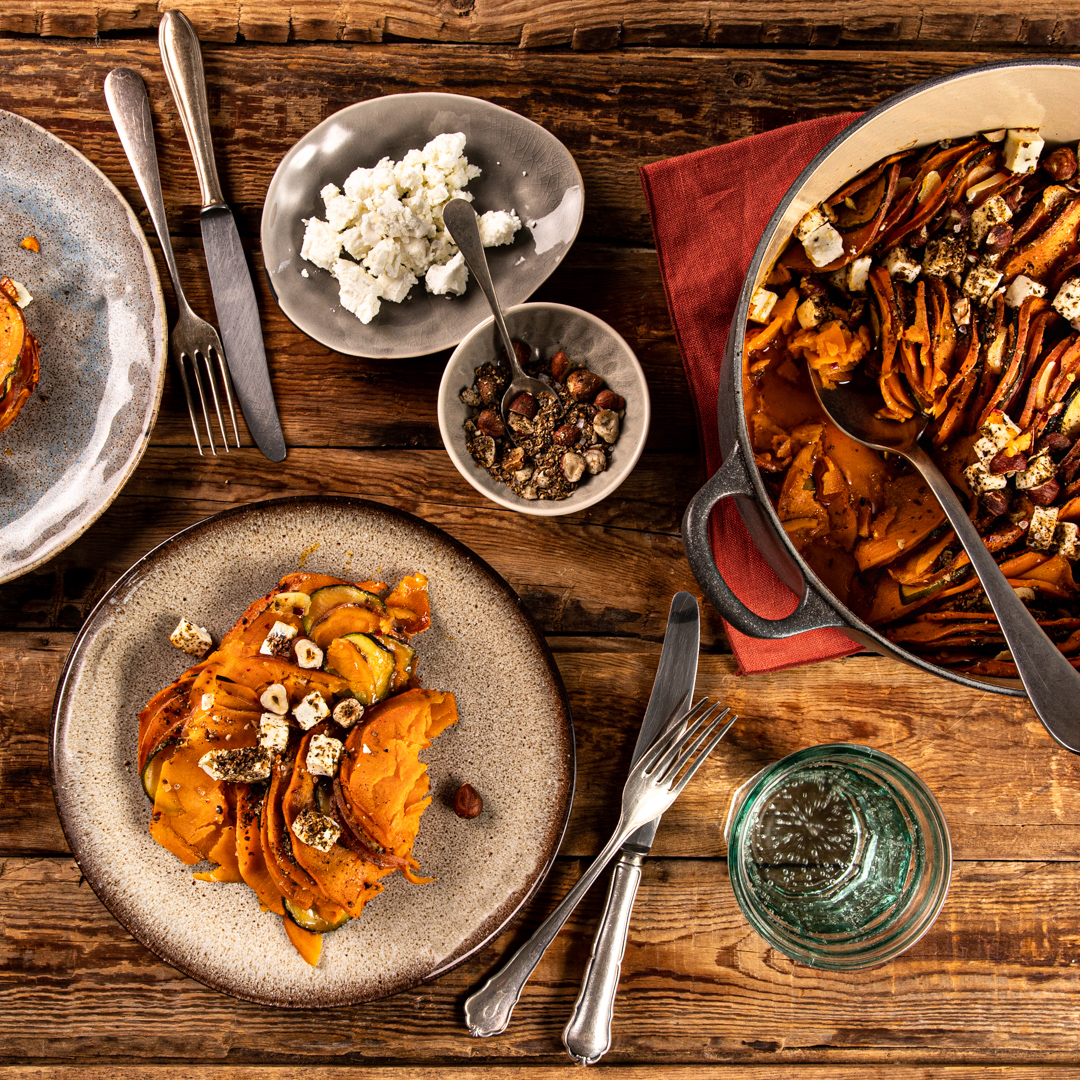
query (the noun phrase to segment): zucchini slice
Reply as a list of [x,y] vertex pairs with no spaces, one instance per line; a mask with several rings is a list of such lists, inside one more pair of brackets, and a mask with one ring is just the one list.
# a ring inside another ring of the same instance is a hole
[[386,614],[373,610],[370,606],[353,603],[338,604],[330,609],[308,628],[308,636],[320,648],[325,650],[334,638],[343,637],[353,633],[369,633],[379,631],[388,620]]
[[377,639],[378,643],[392,652],[395,658],[395,664],[390,687],[391,692],[396,692],[406,687],[413,673],[415,650],[407,644],[387,635],[379,635]]
[[339,675],[347,681],[354,696],[364,705],[370,706],[388,696],[396,662],[394,653],[376,642],[370,635],[355,633],[331,640],[326,652],[326,666],[329,671]]
[[305,909],[295,902],[287,898],[283,898],[283,904],[286,916],[303,929],[313,933],[325,933],[334,931],[345,925],[349,920],[351,916],[343,910],[332,905],[335,913],[332,918],[328,918],[319,911],[319,905],[317,901],[313,904],[311,908]]
[[364,704],[373,704],[386,698],[390,692],[391,684],[397,663],[396,654],[378,639],[368,634],[357,633],[344,636],[344,640],[355,646],[369,665],[374,681],[373,700]]
[[[140,775],[144,792],[153,804],[155,800],[157,790],[160,780],[162,767],[169,757],[171,752],[179,743],[179,738],[168,738],[161,741],[150,753]],[[169,753],[165,753],[168,749]]]
[[343,604],[356,604],[381,613],[385,611],[385,605],[378,596],[352,585],[343,584],[326,586],[311,593],[309,608],[303,619],[305,633],[310,634],[312,627],[333,608]]

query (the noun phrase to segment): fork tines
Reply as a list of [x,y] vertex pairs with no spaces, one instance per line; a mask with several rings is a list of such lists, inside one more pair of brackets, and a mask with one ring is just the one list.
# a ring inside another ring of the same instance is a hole
[[665,783],[680,791],[739,718],[735,713],[724,723],[731,712],[729,708],[705,698],[688,712],[675,719],[656,741],[651,749],[650,756],[655,756],[655,762],[645,770],[649,774],[655,774],[658,783]]
[[237,449],[241,446],[231,380],[225,360],[218,349],[212,343],[205,351],[197,348],[192,355],[181,349],[176,350],[175,355],[199,454],[203,455],[197,411],[187,372],[187,364],[190,363],[211,455],[216,456],[212,422],[202,375],[200,371],[200,362],[205,370],[205,376],[225,451],[229,453],[229,438],[224,419],[214,368],[216,362]]

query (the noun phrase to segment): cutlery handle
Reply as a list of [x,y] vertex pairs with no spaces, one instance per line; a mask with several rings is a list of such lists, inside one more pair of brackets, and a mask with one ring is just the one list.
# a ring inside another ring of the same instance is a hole
[[465,1015],[470,1034],[477,1037],[489,1037],[503,1032],[509,1023],[512,1012],[519,999],[525,984],[558,933],[585,893],[614,855],[632,830],[620,816],[619,826],[609,842],[581,876],[566,896],[524,945],[520,947],[506,963],[465,1001]]
[[112,70],[105,79],[104,92],[112,118],[158,237],[179,306],[184,309],[189,307],[180,281],[170,237],[161,186],[149,100],[145,85],[139,74],[131,69],[121,67]]
[[920,446],[907,455],[937,497],[966,552],[994,611],[1009,649],[1012,654],[1032,706],[1047,730],[1061,745],[1075,753],[1080,753],[1080,712],[1076,705],[1080,683],[1080,675],[1036,622],[1002,572],[946,479]]
[[563,1041],[569,1054],[578,1064],[587,1065],[597,1062],[610,1048],[613,1010],[628,933],[631,913],[642,874],[642,856],[624,852],[615,864],[605,907],[579,994],[570,1019],[563,1033]]
[[206,92],[206,85],[199,41],[195,30],[189,19],[180,10],[168,10],[162,17],[159,28],[159,46],[165,71],[193,157],[204,209],[225,204],[218,178],[212,143]]

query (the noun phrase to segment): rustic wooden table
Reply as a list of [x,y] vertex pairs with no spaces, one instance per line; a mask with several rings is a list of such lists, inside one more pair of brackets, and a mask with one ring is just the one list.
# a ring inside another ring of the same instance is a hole
[[[655,670],[669,597],[682,587],[699,594],[679,542],[680,512],[703,478],[691,405],[662,292],[637,166],[805,118],[867,106],[922,79],[1000,55],[1066,54],[1080,44],[1080,19],[1043,0],[982,15],[955,0],[800,3],[611,2],[521,3],[514,0],[251,2],[192,0],[185,7],[201,31],[222,181],[256,265],[266,342],[290,456],[275,466],[250,447],[217,459],[196,456],[180,391],[171,374],[149,450],[119,499],[77,543],[38,570],[0,588],[0,1077],[287,1077],[303,1066],[306,1076],[543,1078],[571,1068],[558,1038],[574,999],[604,893],[597,886],[545,958],[504,1036],[477,1042],[466,1036],[461,1005],[467,991],[536,925],[603,842]],[[554,872],[518,923],[486,952],[439,981],[383,1002],[334,1013],[272,1010],[230,1000],[177,973],[135,942],[100,905],[68,853],[54,807],[48,765],[50,711],[58,675],[75,632],[98,596],[136,559],[174,531],[228,506],[298,493],[362,495],[421,515],[471,547],[511,581],[547,635],[570,693],[579,742],[578,801]],[[967,691],[870,655],[766,677],[737,678],[717,614],[705,603],[699,690],[723,696],[744,718],[661,825],[633,917],[607,1066],[624,1076],[826,1078],[865,1076],[1080,1075],[1077,968],[1080,957],[1080,766],[1052,743],[1029,708],[1011,699]],[[300,335],[279,312],[262,280],[257,237],[261,203],[275,165],[294,141],[334,110],[360,99],[407,90],[443,90],[485,97],[547,126],[577,157],[588,197],[580,240],[538,297],[582,305],[613,324],[639,353],[651,386],[655,414],[645,457],[616,497],[566,520],[534,520],[495,509],[461,480],[440,446],[434,397],[445,354],[397,364],[338,356]],[[940,799],[952,832],[956,860],[951,892],[936,926],[903,958],[864,974],[836,975],[796,965],[764,946],[742,919],[729,888],[721,828],[731,789],[764,764],[798,748],[839,738],[878,746],[914,767]],[[167,203],[183,275],[199,313],[213,314],[197,231],[198,192],[185,141],[158,62],[153,0],[24,0],[0,10],[0,105],[33,119],[85,152],[148,220],[101,95],[105,73],[121,63],[142,72],[151,93]]]

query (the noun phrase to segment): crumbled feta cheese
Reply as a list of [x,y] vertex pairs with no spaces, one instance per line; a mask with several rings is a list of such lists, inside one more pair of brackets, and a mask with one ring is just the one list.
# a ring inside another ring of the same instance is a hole
[[330,715],[330,711],[322,695],[317,691],[313,691],[306,696],[301,701],[293,710],[293,714],[299,724],[305,731],[310,729],[317,723]]
[[751,321],[759,323],[766,323],[778,299],[778,295],[766,289],[759,287],[754,292],[751,297],[748,316]]
[[803,242],[804,251],[812,263],[819,268],[823,267],[835,261],[843,256],[844,252],[842,235],[830,224],[825,223],[808,236]]
[[970,269],[963,283],[963,290],[966,295],[980,303],[985,303],[991,298],[1002,278],[1002,273],[982,263],[978,263]]
[[805,242],[816,230],[829,223],[828,219],[820,206],[815,206],[806,213],[796,226],[794,232],[797,239],[801,242]]
[[192,623],[185,618],[181,618],[176,628],[169,636],[170,642],[180,650],[195,657],[201,657],[212,647],[212,638],[206,630]]
[[262,747],[249,747],[240,749],[230,749],[209,751],[200,758],[199,765],[213,780],[235,782],[253,782],[264,779],[270,774],[270,755],[268,750]]
[[386,274],[380,274],[377,278],[377,285],[382,298],[391,302],[398,303],[403,301],[412,287],[418,280],[414,274],[402,267],[397,278]]
[[961,272],[965,269],[966,245],[959,236],[946,236],[928,242],[924,252],[922,267],[925,273],[931,276],[942,277],[955,272]]
[[333,266],[333,273],[339,284],[339,298],[343,307],[358,317],[363,324],[369,324],[379,312],[381,305],[378,283],[362,266],[344,259],[338,259]]
[[1056,527],[1054,535],[1054,543],[1059,554],[1072,561],[1080,559],[1080,528],[1072,522],[1059,522]]
[[1044,146],[1044,141],[1039,135],[1037,128],[1022,128],[1018,129],[1008,129],[1005,140],[1004,155],[1005,167],[1014,173],[1023,174],[1033,172],[1037,166],[1040,154]]
[[1032,296],[1041,297],[1045,296],[1047,292],[1046,286],[1024,275],[1019,275],[1009,286],[1005,293],[1004,300],[1007,305],[1014,308],[1020,307],[1026,299]]
[[327,222],[317,218],[307,219],[306,228],[301,250],[301,257],[323,269],[331,270],[340,253],[341,247],[341,237],[332,230]]
[[1017,474],[1015,482],[1018,489],[1023,490],[1039,487],[1054,477],[1057,469],[1056,464],[1048,451],[1043,451],[1028,460],[1028,467],[1023,471]]
[[260,647],[259,654],[272,656],[281,655],[289,651],[292,640],[297,635],[297,628],[282,622],[276,621]]
[[973,491],[978,494],[989,491],[1002,489],[1007,486],[1008,478],[1003,475],[997,475],[989,473],[987,466],[980,461],[977,461],[964,469],[964,475]]
[[977,209],[972,212],[969,228],[972,243],[976,246],[981,244],[993,226],[1007,222],[1014,216],[1005,199],[998,195],[993,195],[986,199]]
[[884,266],[892,277],[899,278],[908,283],[914,282],[921,269],[921,265],[914,261],[907,249],[900,245],[891,249],[887,254],[884,261]]
[[824,297],[818,296],[811,296],[801,303],[796,310],[796,315],[800,325],[804,329],[815,328],[832,317],[832,307]]
[[304,638],[296,641],[293,646],[298,665],[302,668],[309,669],[317,669],[322,666],[324,655],[323,650],[308,639]]
[[288,711],[288,699],[287,692],[283,684],[274,682],[260,695],[260,702],[264,709],[279,715],[285,715]]
[[1080,318],[1080,276],[1074,276],[1067,279],[1060,287],[1051,305],[1061,316],[1071,323]]
[[215,695],[212,693],[205,693],[201,695],[200,707],[203,712],[208,712],[213,708],[215,700]]
[[341,828],[333,819],[314,810],[306,810],[297,815],[293,822],[291,829],[295,837],[306,846],[314,848],[325,853],[331,851],[341,834]]
[[1035,550],[1048,550],[1053,544],[1057,525],[1058,507],[1052,507],[1035,506],[1032,512],[1031,522],[1027,534],[1027,546]]
[[849,291],[855,293],[866,291],[869,272],[872,262],[871,256],[863,256],[852,261],[846,268],[846,285]]
[[272,752],[281,752],[285,750],[288,743],[290,728],[289,722],[285,716],[272,712],[266,712],[261,715],[260,720],[258,741],[260,747]]
[[428,291],[437,295],[462,295],[466,289],[468,278],[468,271],[460,251],[444,265],[434,265],[429,268],[425,276],[425,283]]
[[1020,428],[1007,416],[996,410],[992,416],[979,430],[980,438],[974,445],[974,450],[979,461],[987,465],[1013,439],[1020,435]]
[[493,210],[485,213],[478,218],[478,226],[482,243],[485,248],[506,245],[513,242],[515,234],[521,227],[521,222],[515,211]]
[[364,707],[356,698],[344,698],[334,707],[333,714],[334,721],[343,728],[350,729],[364,714]]
[[306,759],[306,767],[308,772],[314,775],[333,777],[337,770],[338,763],[344,750],[344,745],[340,740],[320,734],[316,734],[311,738]]

